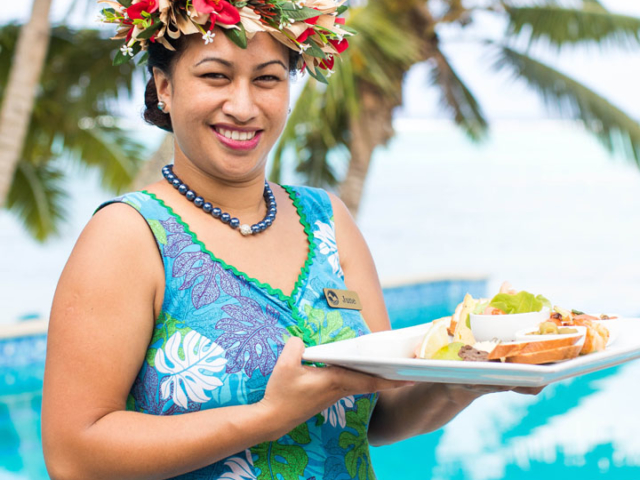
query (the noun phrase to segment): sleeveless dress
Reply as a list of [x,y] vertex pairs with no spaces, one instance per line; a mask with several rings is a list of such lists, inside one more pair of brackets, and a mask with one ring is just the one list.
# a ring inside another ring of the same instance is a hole
[[[154,194],[144,191],[127,194],[104,203],[98,209],[115,202],[122,202],[135,208],[147,222],[155,238],[164,264],[165,280],[164,301],[142,366],[132,387],[126,409],[155,415],[172,415],[220,407],[255,403],[263,398],[266,385],[286,341],[291,335],[302,338],[306,347],[348,339],[370,332],[359,311],[329,308],[322,288],[346,289],[336,246],[332,207],[328,196],[323,190],[307,187],[284,187],[292,200],[308,238],[309,253],[291,296],[239,271],[219,258],[205,246],[174,211]],[[374,480],[366,431],[378,394],[347,396],[276,441],[262,443],[196,471],[177,477],[181,479],[232,480]]]

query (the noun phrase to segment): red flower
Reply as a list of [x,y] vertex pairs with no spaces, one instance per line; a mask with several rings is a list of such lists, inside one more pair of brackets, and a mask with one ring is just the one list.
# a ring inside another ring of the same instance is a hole
[[315,16],[304,20],[304,22],[308,24],[315,25],[317,22],[319,18],[319,16]]
[[234,25],[240,22],[240,15],[237,9],[226,0],[193,0],[193,5],[198,12],[210,14],[211,25],[210,29],[212,29],[217,21],[226,25]]
[[349,45],[347,40],[346,39],[340,40],[342,41],[332,40],[330,38],[329,42],[335,47],[339,54],[343,52],[347,49]]
[[300,43],[304,42],[307,38],[315,33],[315,30],[312,28],[307,28],[306,30],[299,35],[296,39],[298,43]]
[[142,13],[143,11],[150,14],[158,10],[159,7],[158,0],[141,0],[141,1],[127,8],[126,12],[130,19],[143,19]]
[[341,24],[344,25],[345,23],[345,18],[343,17],[339,17],[341,18],[335,18],[335,23]]
[[329,55],[326,59],[322,60],[319,65],[320,68],[331,70],[333,68],[335,61],[333,55]]

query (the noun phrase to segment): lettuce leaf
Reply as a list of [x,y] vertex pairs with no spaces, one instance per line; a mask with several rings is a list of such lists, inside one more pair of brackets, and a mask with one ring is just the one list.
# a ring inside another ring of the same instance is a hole
[[540,295],[535,296],[528,292],[522,291],[514,295],[503,293],[495,296],[488,305],[501,310],[507,314],[513,314],[535,312],[541,311],[543,307],[551,307],[550,302],[544,296]]

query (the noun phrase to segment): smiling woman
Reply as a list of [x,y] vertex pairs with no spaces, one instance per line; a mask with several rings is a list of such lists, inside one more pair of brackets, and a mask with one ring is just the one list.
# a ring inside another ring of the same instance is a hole
[[[476,389],[444,384],[412,386],[334,367],[317,368],[301,364],[304,347],[347,339],[390,327],[376,270],[365,242],[341,200],[319,189],[273,185],[265,179],[265,161],[288,119],[290,71],[303,67],[320,80],[348,44],[338,14],[343,10],[332,0],[280,0],[116,1],[106,1],[105,20],[120,25],[118,37],[125,39],[115,63],[123,62],[145,48],[153,78],[147,89],[147,120],[175,133],[175,163],[163,169],[164,180],[102,204],[81,235],[61,276],[51,313],[42,409],[43,441],[46,462],[52,479],[116,478],[121,479],[307,479],[374,478],[368,442],[387,443],[438,428],[490,388]],[[356,290],[362,303],[361,310],[330,305],[322,290]]]

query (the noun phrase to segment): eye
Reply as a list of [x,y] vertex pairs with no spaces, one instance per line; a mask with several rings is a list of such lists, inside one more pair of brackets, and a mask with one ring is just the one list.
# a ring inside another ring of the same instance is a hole
[[278,77],[273,75],[265,75],[258,77],[256,80],[264,82],[276,82],[282,80]]
[[207,73],[202,75],[201,77],[204,78],[212,79],[214,80],[225,79],[227,78],[224,74],[220,73],[210,72],[212,73]]

